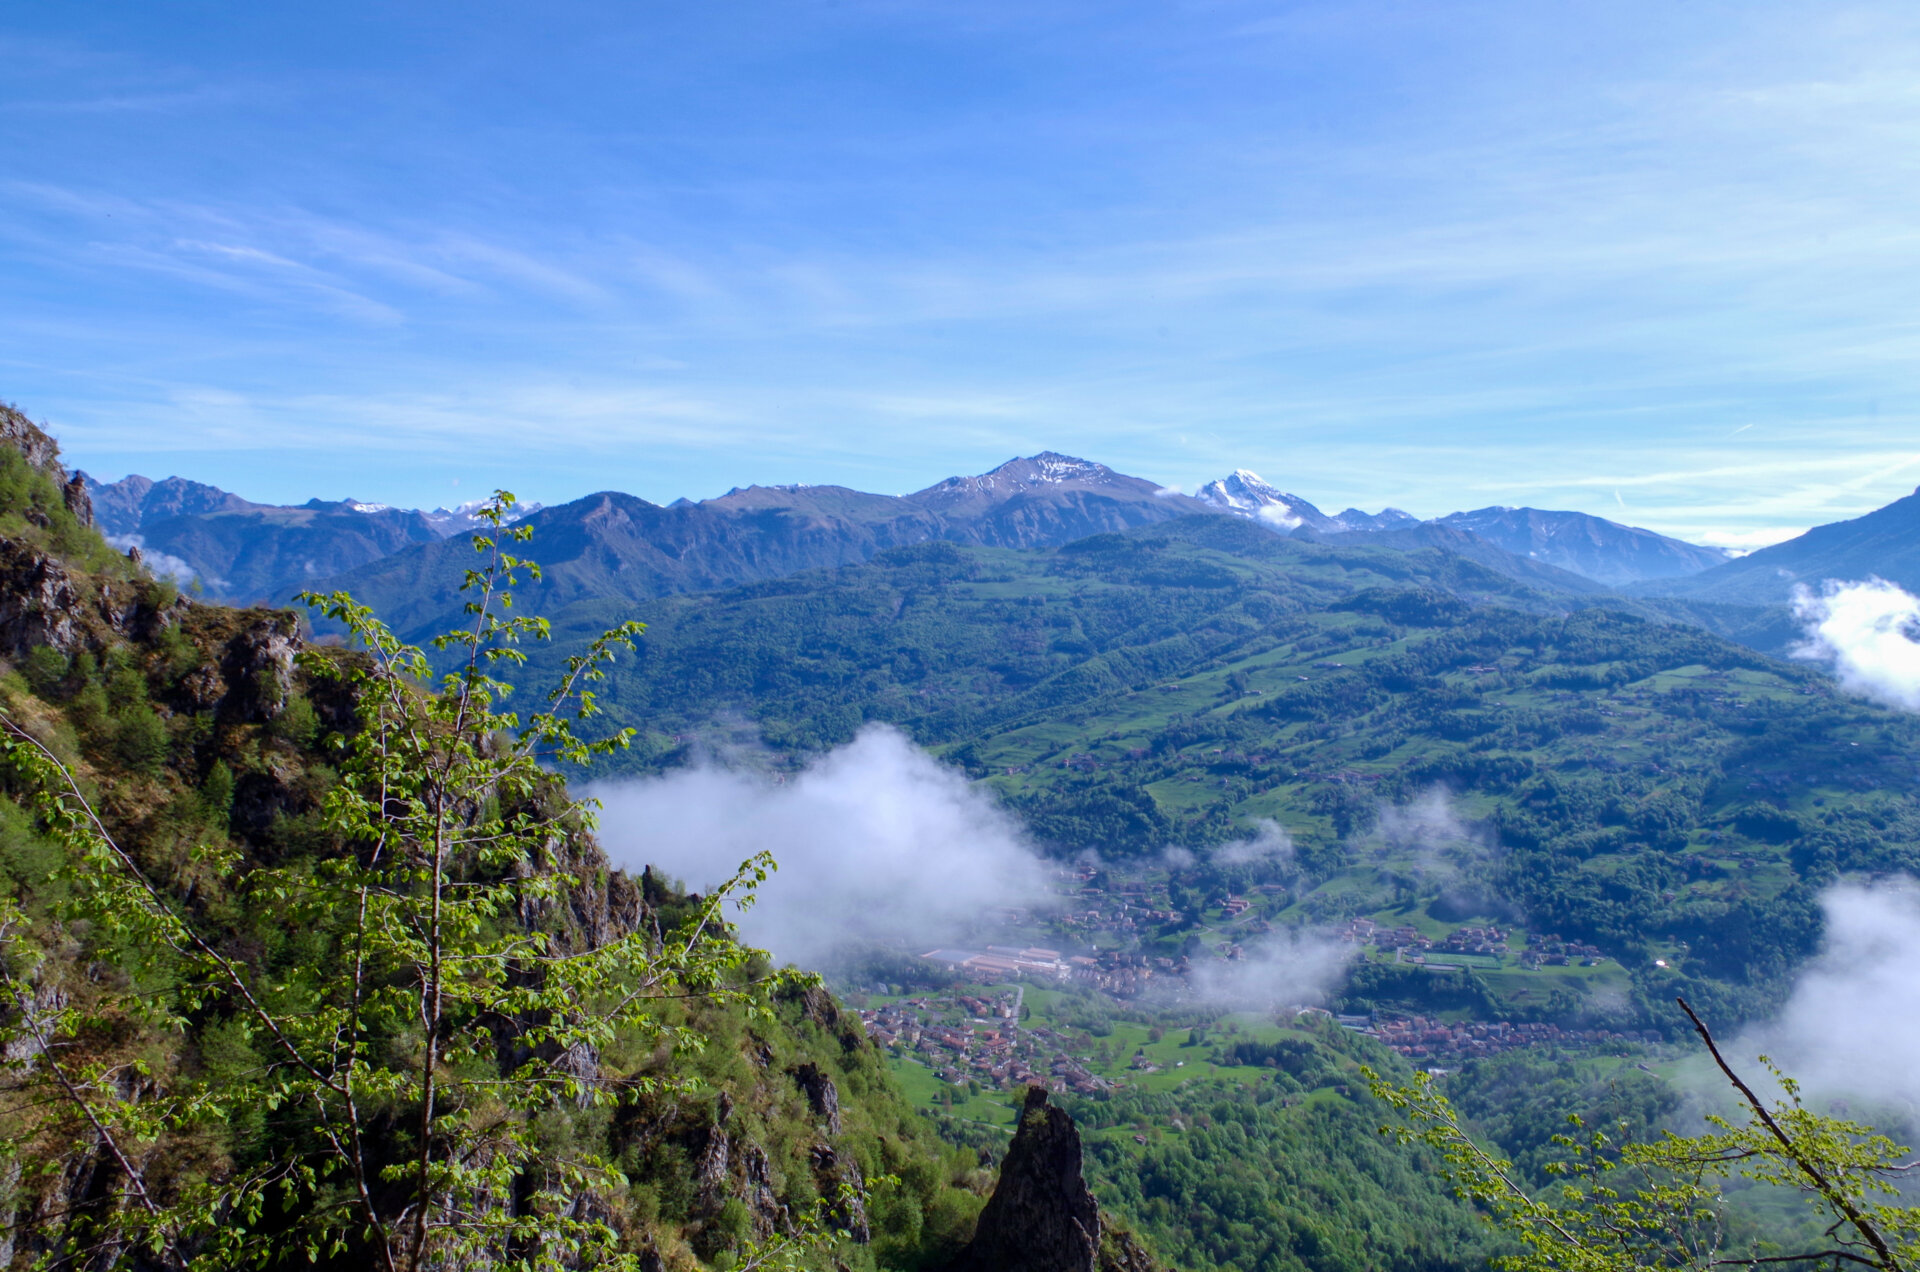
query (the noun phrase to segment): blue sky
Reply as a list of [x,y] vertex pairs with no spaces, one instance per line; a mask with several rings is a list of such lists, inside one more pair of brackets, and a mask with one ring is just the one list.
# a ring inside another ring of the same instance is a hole
[[897,493],[1050,447],[1186,488],[1243,465],[1329,508],[1394,504],[1425,516],[1501,502],[1580,508],[1700,539],[1751,541],[1879,507],[1920,482],[1920,10],[1907,3],[1180,3],[857,0],[818,4],[220,5],[149,2],[11,6],[0,42],[0,394],[56,428],[72,461],[100,475],[181,473],[272,502],[343,496],[430,507],[505,486],[550,503],[611,486],[662,501],[754,482],[832,482]]

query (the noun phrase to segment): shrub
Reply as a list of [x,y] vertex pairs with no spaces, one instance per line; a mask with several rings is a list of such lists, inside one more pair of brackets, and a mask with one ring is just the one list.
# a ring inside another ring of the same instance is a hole
[[133,771],[150,774],[157,771],[167,754],[169,739],[164,723],[153,709],[143,702],[131,704],[122,712],[116,713],[113,734],[114,751],[126,766]]
[[70,664],[66,656],[50,646],[41,645],[30,650],[20,669],[34,692],[44,698],[52,698],[58,691],[69,670]]

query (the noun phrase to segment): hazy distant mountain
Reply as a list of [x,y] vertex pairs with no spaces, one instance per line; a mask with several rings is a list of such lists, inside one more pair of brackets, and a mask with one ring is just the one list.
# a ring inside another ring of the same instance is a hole
[[[632,601],[682,593],[711,591],[822,567],[863,562],[882,549],[942,537],[940,517],[904,499],[821,485],[817,487],[748,487],[705,502],[680,501],[664,507],[621,492],[602,492],[536,512],[524,520],[535,529],[529,553],[541,562],[540,607],[550,611],[582,598],[605,597]],[[373,603],[398,630],[411,631],[432,623],[448,610],[475,555],[462,540],[454,539],[415,548],[356,569],[337,582]]]
[[1696,574],[1729,561],[1726,551],[1697,545],[1583,513],[1519,507],[1491,507],[1437,518],[1435,524],[1471,532],[1516,555],[1571,571],[1612,587],[1638,581]]
[[1018,548],[1055,545],[1097,533],[1128,529],[1212,509],[1144,479],[1121,474],[1101,464],[1048,451],[1031,457],[1014,459],[980,476],[951,478],[904,498],[939,515],[945,530],[938,536],[952,541]]
[[1683,597],[1692,600],[1752,605],[1779,604],[1789,599],[1796,584],[1816,585],[1825,579],[1861,580],[1874,575],[1913,590],[1920,590],[1920,489],[1914,493],[1858,518],[1819,526],[1798,537],[1684,579],[1654,581],[1631,588],[1637,594]]
[[[619,492],[603,492],[550,509],[532,505],[516,513],[533,521],[547,574],[541,603],[549,609],[589,596],[631,600],[723,589],[814,569],[862,563],[885,549],[935,540],[1000,548],[1042,548],[1196,515],[1244,517],[1278,532],[1328,540],[1355,536],[1401,551],[1436,547],[1547,591],[1575,594],[1723,560],[1725,555],[1582,514],[1491,508],[1424,523],[1397,508],[1329,514],[1241,469],[1190,497],[1084,459],[1045,451],[973,476],[955,476],[904,497],[872,494],[835,486],[750,486],[704,501],[679,500],[665,507]],[[112,484],[91,483],[99,517],[123,546],[140,546],[155,569],[199,581],[219,599],[285,601],[295,592],[334,576],[379,605],[403,631],[443,619],[472,559],[463,535],[477,526],[474,503],[422,512],[354,501],[313,501],[296,508],[255,504],[214,487],[175,478],[156,483],[137,475]]]
[[[627,494],[604,492],[529,515],[545,577],[536,603],[548,613],[579,600],[604,598],[632,602],[679,594],[711,592],[822,568],[861,564],[887,549],[934,541],[1012,549],[1055,547],[1099,534],[1132,530],[1195,516],[1214,519],[1229,511],[1286,532],[1285,522],[1259,515],[1257,507],[1304,507],[1298,534],[1332,540],[1352,538],[1407,552],[1437,547],[1545,591],[1567,594],[1598,593],[1600,585],[1545,563],[1521,558],[1465,531],[1427,525],[1391,509],[1375,516],[1350,510],[1335,519],[1266,486],[1250,473],[1214,485],[1242,506],[1189,497],[1086,460],[1049,452],[1010,461],[982,475],[953,477],[901,498],[831,486],[749,486],[706,501],[679,500],[665,508]],[[424,544],[354,569],[336,581],[372,603],[400,630],[416,635],[444,620],[472,556],[463,543]]]
[[[488,501],[474,500],[457,505],[452,508],[440,507],[419,514],[443,537],[474,531],[487,524],[475,515]],[[515,505],[507,521],[516,522],[545,506],[537,501]],[[359,505],[363,510],[384,509],[386,505]]]
[[[482,523],[473,515],[483,501],[423,512],[352,500],[310,500],[299,507],[258,504],[213,486],[173,476],[158,482],[137,474],[107,484],[83,475],[92,498],[96,521],[116,547],[139,548],[151,569],[186,584],[196,582],[212,598],[242,603],[262,600],[281,605],[317,580],[383,558],[403,548],[477,529]],[[540,507],[534,504],[516,509],[515,520]]]
[[[1374,515],[1355,508],[1330,516],[1304,498],[1271,485],[1250,470],[1242,469],[1202,487],[1195,497],[1212,508],[1257,520],[1283,533],[1302,529],[1318,535],[1402,533],[1427,524],[1470,534],[1508,554],[1609,586],[1698,572],[1727,561],[1728,554],[1582,513],[1520,508],[1490,508],[1458,513],[1426,522],[1391,506]],[[1487,555],[1466,541],[1439,536],[1406,541],[1425,542],[1480,559]],[[1495,566],[1520,577],[1511,566]]]
[[[1010,461],[979,476],[955,477],[905,497],[871,494],[836,486],[751,486],[700,503],[682,499],[665,507],[619,492],[602,492],[530,515],[544,576],[540,603],[549,610],[583,598],[605,597],[634,600],[721,589],[825,567],[858,564],[889,548],[938,541],[1016,548],[1054,546],[1106,531],[1129,529],[1210,509],[1182,496],[1163,496],[1157,485],[1084,460],[1049,452]],[[462,543],[419,547],[354,570],[340,581],[373,602],[403,631],[417,630],[444,615],[473,555]]]
[[137,534],[145,522],[170,517],[245,510],[257,506],[222,489],[176,476],[157,482],[136,473],[113,483],[103,483],[81,473],[91,496],[96,522],[109,537]]
[[1337,545],[1346,542],[1388,547],[1404,551],[1434,548],[1488,567],[1517,580],[1545,590],[1584,595],[1606,592],[1607,586],[1582,574],[1542,561],[1518,555],[1473,532],[1438,522],[1415,522],[1409,526],[1377,531],[1322,535],[1303,529],[1295,535]]
[[184,565],[210,596],[226,600],[287,605],[295,594],[324,578],[382,558],[410,545],[439,541],[440,536],[419,512],[386,508],[371,511],[351,500],[331,502],[315,499],[300,507],[253,506],[240,510],[149,519],[133,536],[150,563],[178,577]]

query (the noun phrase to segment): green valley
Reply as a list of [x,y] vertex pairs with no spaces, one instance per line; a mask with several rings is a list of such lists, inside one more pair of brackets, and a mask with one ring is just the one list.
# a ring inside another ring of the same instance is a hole
[[[1652,1006],[1683,990],[1727,1020],[1763,1011],[1818,937],[1815,889],[1838,872],[1900,870],[1911,863],[1920,820],[1913,720],[1840,695],[1822,675],[1657,616],[1535,591],[1454,556],[1296,542],[1224,518],[1198,518],[1037,552],[930,545],[884,553],[871,564],[637,606],[650,627],[637,657],[618,668],[601,698],[612,719],[644,730],[629,771],[664,771],[714,745],[740,747],[770,769],[791,769],[874,722],[896,726],[996,790],[1053,852],[1148,865],[1170,846],[1200,851],[1248,837],[1270,818],[1293,840],[1287,859],[1227,866],[1204,855],[1176,877],[1183,887],[1213,895],[1267,882],[1285,896],[1265,917],[1275,923],[1457,924],[1498,920],[1601,949],[1610,969],[1476,970],[1471,990],[1514,1016],[1587,1012],[1669,1029]],[[621,608],[584,602],[559,614],[549,660]],[[1393,829],[1436,799],[1433,826]]]

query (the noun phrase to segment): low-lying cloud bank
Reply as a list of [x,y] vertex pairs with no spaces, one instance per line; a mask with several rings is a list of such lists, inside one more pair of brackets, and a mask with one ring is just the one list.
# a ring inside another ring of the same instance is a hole
[[703,891],[728,878],[746,857],[771,849],[780,865],[753,907],[737,917],[744,939],[802,966],[820,966],[847,944],[906,941],[916,954],[955,936],[984,911],[995,906],[1041,906],[1048,900],[1043,869],[1018,823],[958,770],[940,764],[896,730],[876,726],[815,761],[784,784],[761,775],[708,764],[638,781],[595,784],[588,793],[602,800],[601,838],[613,862],[636,873],[648,864]]
[[1746,1059],[1765,1053],[1814,1095],[1844,1094],[1920,1107],[1920,967],[1920,885],[1905,877],[1880,882],[1835,885],[1821,896],[1827,925],[1823,950],[1803,970],[1787,1004],[1774,1021],[1743,1033],[1731,1048]]
[[134,549],[140,550],[143,564],[155,578],[169,579],[181,586],[189,585],[198,577],[197,571],[182,558],[157,550],[147,548],[143,537],[138,534],[105,536],[108,544],[123,551]]
[[[1826,926],[1822,951],[1802,969],[1787,1003],[1773,1021],[1748,1028],[1730,1047],[1746,1060],[1765,1053],[1815,1096],[1849,1095],[1904,1105],[1910,1115],[1920,1106],[1920,954],[1920,884],[1906,877],[1838,883],[1821,894]],[[1920,711],[1920,599],[1884,579],[1871,578],[1863,582],[1826,581],[1819,591],[1797,587],[1791,605],[1806,638],[1792,651],[1796,657],[1828,666],[1844,688],[1903,711]]]
[[1247,838],[1226,843],[1211,850],[1209,857],[1213,862],[1224,865],[1252,864],[1268,862],[1290,862],[1296,855],[1294,842],[1285,828],[1275,820],[1262,818],[1256,821],[1253,835]]
[[1197,1000],[1222,1009],[1263,1012],[1282,1008],[1321,1005],[1344,977],[1347,967],[1359,954],[1358,947],[1322,930],[1281,929],[1247,944],[1242,960],[1195,962],[1187,991]]
[[1920,711],[1920,600],[1892,583],[1874,577],[1864,582],[1827,581],[1817,593],[1805,586],[1796,589],[1792,601],[1793,614],[1805,633],[1805,640],[1793,648],[1795,657],[1828,665],[1844,688],[1901,710]]

